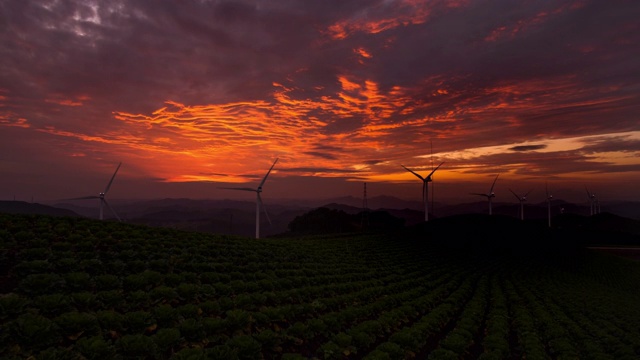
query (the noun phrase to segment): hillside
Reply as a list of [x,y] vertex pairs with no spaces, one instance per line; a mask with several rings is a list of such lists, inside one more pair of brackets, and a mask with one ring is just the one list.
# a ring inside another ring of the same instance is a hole
[[71,210],[35,203],[30,203],[22,201],[0,201],[0,213],[23,214],[30,214],[34,215],[38,214],[42,215],[61,216],[81,216]]
[[[312,235],[260,240],[80,218],[0,214],[0,357],[16,359],[39,358],[109,358],[132,357],[140,359],[314,359],[573,358],[631,359],[640,356],[640,314],[636,307],[640,291],[640,263],[578,247],[559,247],[553,244],[527,252],[497,251],[493,241],[496,231],[509,244],[520,239],[519,235],[507,239],[508,230],[494,225],[523,225],[510,219],[472,216],[454,217],[388,234],[366,234]],[[452,234],[468,236],[453,246],[447,242]],[[478,251],[478,241],[494,247],[488,251]]]

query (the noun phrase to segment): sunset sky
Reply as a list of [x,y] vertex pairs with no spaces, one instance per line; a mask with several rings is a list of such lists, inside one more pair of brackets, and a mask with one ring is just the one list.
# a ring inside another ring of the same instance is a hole
[[402,168],[401,164],[425,176],[443,161],[433,178],[435,200],[476,201],[470,193],[487,192],[497,173],[496,201],[517,201],[509,189],[523,193],[531,189],[530,202],[545,201],[545,183],[556,198],[586,202],[586,187],[602,201],[640,199],[640,0],[519,1],[507,0],[329,0],[181,1],[157,0],[107,1],[73,0],[39,1],[1,0],[0,4],[0,200],[51,201],[70,197],[96,195],[104,189],[119,162],[123,162],[108,195],[109,199],[182,197],[216,199],[253,199],[253,194],[219,189],[230,186],[256,186],[275,159],[279,159],[265,186],[263,199],[362,196],[362,184],[366,181],[370,196],[386,195],[421,200],[421,181]]

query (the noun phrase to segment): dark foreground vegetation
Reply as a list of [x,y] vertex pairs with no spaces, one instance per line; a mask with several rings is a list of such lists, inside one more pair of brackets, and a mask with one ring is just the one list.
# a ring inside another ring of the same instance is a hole
[[[581,241],[571,229],[554,231],[532,224],[525,226],[496,217],[452,218],[391,232],[304,236],[256,240],[77,218],[0,214],[0,357],[4,359],[459,359],[636,359],[640,358],[640,262],[585,249]],[[615,242],[616,231],[600,234]]]

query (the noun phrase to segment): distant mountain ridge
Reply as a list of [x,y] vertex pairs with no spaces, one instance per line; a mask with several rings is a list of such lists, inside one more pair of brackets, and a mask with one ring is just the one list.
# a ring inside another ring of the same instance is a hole
[[[122,219],[127,222],[170,227],[189,230],[246,236],[253,236],[255,232],[255,202],[245,200],[215,199],[165,198],[146,200],[110,200],[110,204]],[[289,223],[298,216],[320,207],[341,210],[352,215],[363,211],[363,198],[347,196],[322,200],[281,200],[265,199],[265,204],[271,223],[261,215],[261,235],[268,236],[287,232]],[[0,210],[5,212],[43,214],[97,218],[99,204],[95,202],[70,202],[47,205],[3,200],[0,204]],[[367,200],[369,211],[385,211],[394,216],[404,219],[407,226],[423,222],[424,210],[422,202],[401,199],[389,196],[376,196]],[[429,220],[462,214],[488,214],[488,204],[485,200],[451,205],[438,202],[429,203]],[[640,220],[640,202],[612,202],[601,204],[601,211],[632,219]],[[589,215],[589,208],[586,204],[574,204],[555,198],[551,203],[552,216],[563,214]],[[524,219],[547,219],[547,202],[524,203]],[[519,218],[520,204],[513,202],[494,202],[492,208],[494,214]],[[105,210],[105,219],[115,220],[110,211]]]
[[16,214],[36,214],[56,216],[64,216],[79,217],[80,215],[71,210],[62,208],[45,205],[37,203],[32,203],[21,201],[0,201],[0,212]]

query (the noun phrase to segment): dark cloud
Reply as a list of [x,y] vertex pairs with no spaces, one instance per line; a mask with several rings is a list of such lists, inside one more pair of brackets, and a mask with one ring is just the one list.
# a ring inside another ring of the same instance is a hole
[[338,157],[332,154],[314,151],[308,151],[310,152],[305,152],[305,154],[315,157],[321,158],[329,160],[334,160],[338,159]]
[[509,150],[519,152],[525,152],[539,150],[544,149],[548,146],[544,145],[525,145],[521,146],[516,146],[509,148]]
[[333,159],[337,158],[339,153],[340,154],[344,153],[349,150],[344,148],[332,145],[319,144],[317,143],[312,146],[313,152],[310,152],[311,155],[316,156]]
[[328,168],[316,167],[318,168],[310,167],[293,167],[280,169],[278,170],[284,172],[303,173],[315,173],[336,174],[355,174],[361,172],[359,171],[350,169]]

